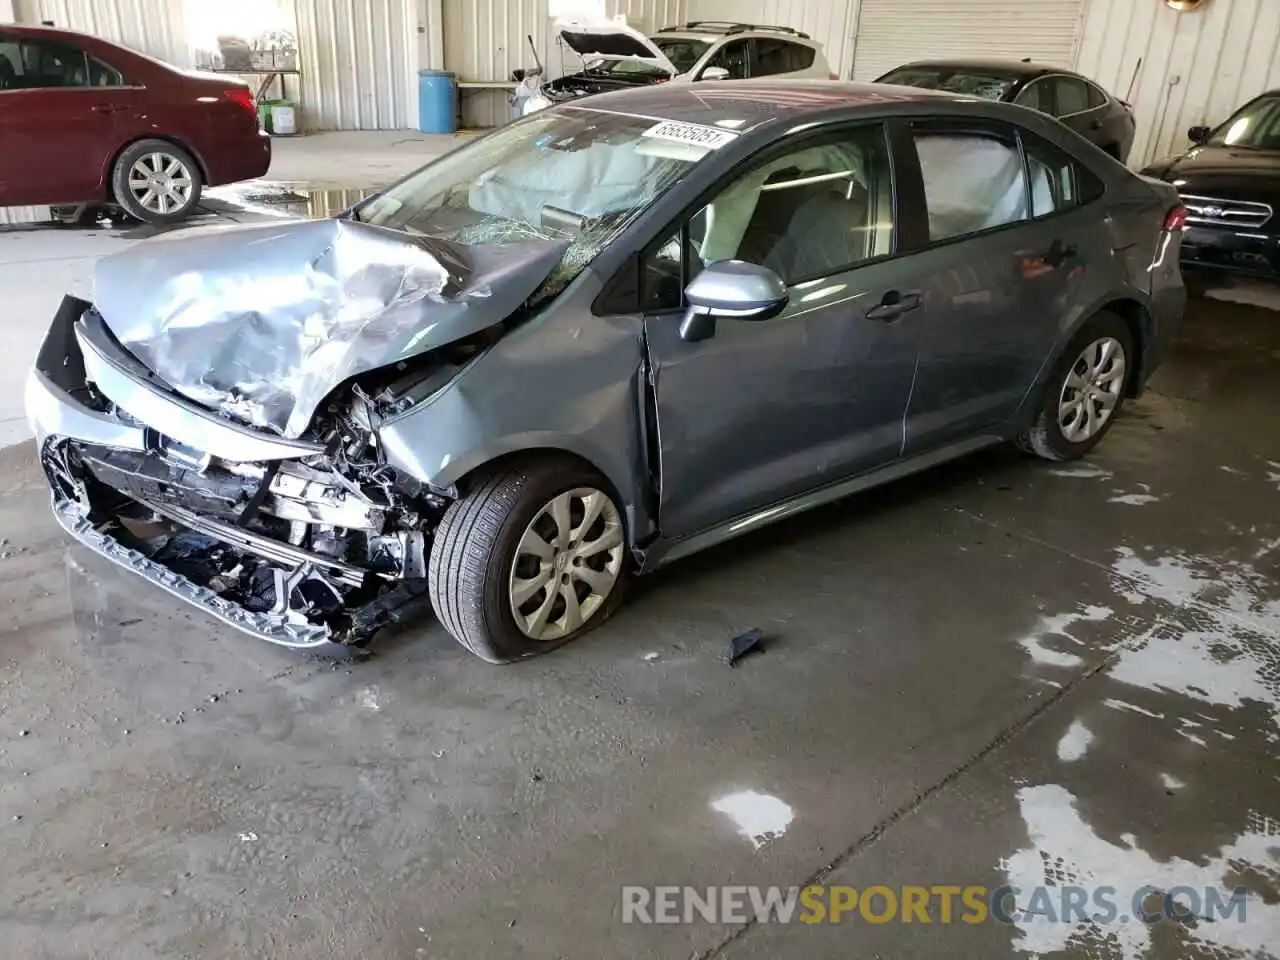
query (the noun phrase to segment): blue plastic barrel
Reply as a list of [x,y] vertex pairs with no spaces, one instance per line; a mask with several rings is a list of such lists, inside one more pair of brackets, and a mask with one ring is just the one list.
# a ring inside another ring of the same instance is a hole
[[424,133],[443,134],[452,134],[456,132],[456,97],[455,74],[451,72],[435,70],[419,70],[419,130]]

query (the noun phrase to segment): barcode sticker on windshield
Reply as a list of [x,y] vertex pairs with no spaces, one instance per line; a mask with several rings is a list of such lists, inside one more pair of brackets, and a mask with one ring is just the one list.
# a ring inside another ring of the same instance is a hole
[[697,124],[675,121],[663,121],[644,131],[642,136],[679,142],[711,149],[718,149],[733,141],[738,136],[734,132]]

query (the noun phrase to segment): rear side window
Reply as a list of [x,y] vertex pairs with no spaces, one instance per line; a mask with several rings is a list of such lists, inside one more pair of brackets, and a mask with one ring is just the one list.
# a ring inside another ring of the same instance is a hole
[[1023,131],[1022,136],[1032,194],[1032,217],[1037,218],[1088,204],[1101,197],[1105,189],[1100,179],[1082,163],[1050,143],[1027,131]]
[[914,135],[924,185],[931,242],[939,242],[1028,219],[1026,179],[1022,157],[1015,138],[986,133],[917,131]]
[[792,46],[783,40],[767,38],[758,38],[753,41],[755,48],[755,76],[765,76],[785,73],[792,70],[789,49]]
[[1090,109],[1088,87],[1084,81],[1073,78],[1060,77],[1052,79],[1056,98],[1055,116],[1060,117],[1065,117],[1084,112]]

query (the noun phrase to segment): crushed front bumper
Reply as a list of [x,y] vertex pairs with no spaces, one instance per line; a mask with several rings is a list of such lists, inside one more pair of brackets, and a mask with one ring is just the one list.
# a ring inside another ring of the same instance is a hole
[[[150,502],[132,491],[102,484],[90,468],[93,449],[104,449],[165,457],[191,454],[189,449],[168,439],[174,435],[199,437],[205,447],[242,462],[295,459],[319,448],[310,444],[280,440],[231,424],[145,381],[144,370],[131,369],[128,355],[81,320],[90,305],[69,297],[65,299],[26,384],[26,412],[38,442],[42,465],[51,486],[54,517],[72,537],[102,556],[235,629],[273,644],[327,654],[349,654],[367,639],[368,631],[340,631],[307,617],[294,592],[301,579],[318,571],[333,582],[353,586],[370,575],[365,570],[255,533],[232,522],[200,515],[170,503]],[[253,610],[179,573],[112,534],[113,525],[102,502],[106,493],[125,497],[183,530],[190,531],[270,565],[276,577],[275,597],[284,598],[269,609]],[[89,383],[128,416],[102,409],[87,388]]]

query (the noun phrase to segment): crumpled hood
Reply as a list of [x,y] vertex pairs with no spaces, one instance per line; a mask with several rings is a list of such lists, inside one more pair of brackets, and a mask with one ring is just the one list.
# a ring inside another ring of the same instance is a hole
[[324,397],[348,378],[424,353],[501,322],[522,306],[558,264],[568,244],[556,240],[468,246],[345,220],[320,220],[202,230],[147,242],[99,261],[95,274],[95,306],[120,343],[178,392],[232,419],[262,427],[294,440],[302,435]]

